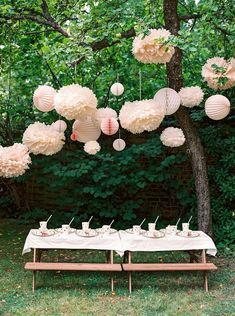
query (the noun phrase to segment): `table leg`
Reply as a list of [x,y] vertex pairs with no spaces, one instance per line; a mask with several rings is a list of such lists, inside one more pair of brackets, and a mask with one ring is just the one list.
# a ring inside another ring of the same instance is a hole
[[[204,276],[203,274],[204,280],[204,288],[207,293],[208,291],[208,275],[207,271],[205,271],[203,272]],[[206,263],[206,253],[204,249],[203,248],[201,255],[201,261],[202,263]]]
[[[128,284],[129,292],[131,295],[132,289],[132,276],[131,271],[128,271]],[[128,254],[128,264],[131,264],[131,251],[129,251]]]
[[[36,272],[37,271],[33,270],[33,274],[32,289],[33,293],[35,292],[36,280]],[[33,250],[33,262],[36,262],[37,250],[35,247]]]
[[[111,279],[111,292],[114,292],[114,279],[112,274]],[[113,260],[114,262],[113,257],[113,250],[110,250],[110,261],[108,261],[112,264],[113,264]]]

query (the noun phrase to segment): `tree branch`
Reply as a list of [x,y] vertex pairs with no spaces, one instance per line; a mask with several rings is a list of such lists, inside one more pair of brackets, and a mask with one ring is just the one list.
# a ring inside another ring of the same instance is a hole
[[203,15],[199,14],[187,14],[189,15],[185,15],[179,16],[179,20],[186,21],[190,20],[191,19],[196,19],[201,17]]

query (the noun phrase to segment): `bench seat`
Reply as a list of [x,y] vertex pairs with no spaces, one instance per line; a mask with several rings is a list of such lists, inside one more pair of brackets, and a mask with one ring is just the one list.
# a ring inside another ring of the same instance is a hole
[[212,263],[184,263],[186,264],[178,263],[133,263],[129,264],[122,264],[123,270],[126,271],[178,271],[204,271],[217,270],[217,267]]
[[38,271],[43,270],[67,271],[99,271],[116,272],[122,271],[122,268],[120,264],[98,263],[62,263],[36,262],[29,262],[25,264],[25,269],[28,270]]

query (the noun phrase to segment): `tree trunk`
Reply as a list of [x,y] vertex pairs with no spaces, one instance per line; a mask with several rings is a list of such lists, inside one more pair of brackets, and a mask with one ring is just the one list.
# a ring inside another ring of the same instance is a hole
[[[186,142],[191,159],[192,166],[195,183],[196,194],[197,198],[198,220],[198,228],[210,235],[212,235],[212,228],[210,206],[210,197],[208,177],[207,172],[206,159],[204,154],[204,150],[197,132],[190,117],[187,109],[181,106],[175,115],[175,116],[183,131],[186,138]],[[182,68],[182,51],[178,48],[177,48],[171,60],[167,65],[167,75],[169,87],[177,91],[179,91],[183,85]],[[177,35],[180,28],[180,20],[177,11],[178,0],[164,0],[164,14],[165,26],[172,34]]]

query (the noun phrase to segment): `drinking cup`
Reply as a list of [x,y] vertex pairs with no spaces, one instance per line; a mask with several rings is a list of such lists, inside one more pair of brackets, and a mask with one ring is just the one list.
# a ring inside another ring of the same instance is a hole
[[41,221],[39,222],[40,226],[39,230],[42,232],[48,231],[47,230],[47,221]]
[[155,228],[156,224],[154,223],[148,223],[148,230],[151,232],[155,231]]
[[62,226],[62,232],[68,234],[70,230],[70,225],[66,224],[65,224],[63,225]]
[[84,231],[88,231],[89,229],[89,222],[82,222],[82,230]]
[[188,232],[189,230],[189,223],[182,223],[182,229],[184,232]]
[[102,228],[102,232],[106,235],[108,235],[110,232],[110,226],[108,225],[103,225]]
[[133,233],[137,235],[139,235],[141,231],[141,226],[139,225],[133,225]]

